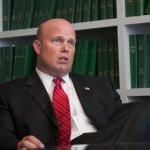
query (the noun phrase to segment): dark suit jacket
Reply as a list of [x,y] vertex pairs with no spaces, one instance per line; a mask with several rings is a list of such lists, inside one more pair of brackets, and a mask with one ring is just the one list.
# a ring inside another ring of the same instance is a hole
[[[19,140],[21,140],[24,136],[29,135],[33,135],[40,139],[46,146],[54,146],[56,139],[58,131],[58,125],[55,113],[50,99],[40,79],[36,73],[34,73],[30,76],[19,79],[9,82],[0,85],[0,149],[16,149],[16,146]],[[99,128],[107,123],[108,119],[116,110],[120,108],[121,104],[120,96],[119,96],[110,80],[105,78],[100,77],[77,75],[71,75],[70,76],[73,82],[76,91],[82,106],[84,110],[88,117],[92,120],[94,125],[99,129]]]

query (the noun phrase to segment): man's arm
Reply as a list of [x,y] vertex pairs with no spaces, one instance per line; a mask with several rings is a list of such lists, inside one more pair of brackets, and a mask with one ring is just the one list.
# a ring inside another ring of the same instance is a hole
[[16,146],[18,142],[15,132],[15,129],[12,118],[12,114],[10,114],[10,112],[9,107],[3,94],[1,90],[0,92],[0,149],[12,149],[10,150],[16,149]]

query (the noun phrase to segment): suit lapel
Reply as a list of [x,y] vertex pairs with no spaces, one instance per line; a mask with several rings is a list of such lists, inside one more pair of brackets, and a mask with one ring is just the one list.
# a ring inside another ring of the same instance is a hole
[[72,79],[75,89],[80,101],[83,108],[87,115],[91,118],[92,112],[91,113],[92,109],[91,109],[92,107],[91,106],[93,101],[92,100],[92,88],[88,84],[85,79],[81,79],[80,77],[73,76],[75,75],[70,75]]
[[34,73],[34,74],[30,76],[27,82],[26,90],[31,97],[32,97],[35,102],[41,109],[52,123],[54,123],[57,127],[58,125],[58,124],[54,110],[50,99],[48,94],[47,93],[43,84],[40,79],[36,73]]

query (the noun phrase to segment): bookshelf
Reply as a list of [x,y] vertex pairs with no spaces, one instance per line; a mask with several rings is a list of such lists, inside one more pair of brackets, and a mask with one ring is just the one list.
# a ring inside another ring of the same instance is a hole
[[[117,90],[121,96],[122,99],[124,103],[131,101],[134,101],[149,100],[150,96],[150,88],[143,88],[131,89],[130,70],[130,65],[129,44],[129,35],[132,34],[150,33],[150,15],[146,15],[129,17],[125,17],[125,0],[116,0],[117,8],[117,18],[104,20],[100,20],[87,22],[73,23],[73,25],[77,33],[77,38],[78,40],[87,39],[98,39],[110,36],[117,37],[118,39],[118,46],[119,66],[119,70],[120,88],[118,89]],[[32,43],[33,39],[34,39],[37,28],[23,29],[14,30],[8,31],[2,31],[2,11],[0,11],[0,47],[6,46],[19,43]],[[2,0],[0,0],[0,7],[3,7],[2,6]]]

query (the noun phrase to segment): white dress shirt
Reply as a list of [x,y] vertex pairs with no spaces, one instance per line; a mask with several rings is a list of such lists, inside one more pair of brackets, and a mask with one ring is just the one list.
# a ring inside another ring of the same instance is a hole
[[[84,133],[91,132],[96,132],[97,130],[91,123],[91,122],[87,116],[86,115],[81,105],[75,90],[71,78],[70,80],[69,75],[67,75],[63,77],[62,78],[64,82],[62,82],[62,86],[64,90],[68,96],[70,105],[71,117],[71,122],[72,126],[71,133],[71,140]],[[46,90],[49,95],[51,100],[52,100],[53,89],[54,89],[53,77],[50,76],[42,72],[36,68],[36,70],[45,87]]]

